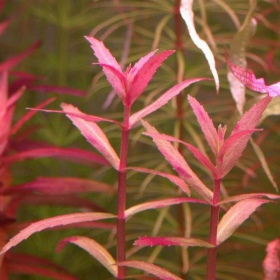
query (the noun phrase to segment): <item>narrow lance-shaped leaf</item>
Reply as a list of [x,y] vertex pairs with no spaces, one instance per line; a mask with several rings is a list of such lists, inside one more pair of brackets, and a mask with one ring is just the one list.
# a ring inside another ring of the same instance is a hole
[[[119,167],[119,159],[113,148],[110,144],[106,136],[103,132],[99,127],[98,125],[93,122],[89,122],[84,120],[80,118],[74,117],[69,114],[66,114],[66,115],[80,131],[83,135],[111,164],[117,171]],[[69,104],[62,104],[62,109],[67,112],[71,112],[79,114],[81,113],[78,109],[73,106]]]
[[142,203],[134,206],[130,208],[125,211],[125,217],[127,218],[140,212],[152,209],[158,209],[160,208],[178,204],[185,203],[197,203],[206,204],[206,202],[204,200],[192,198],[166,198],[164,199],[156,200]]
[[205,56],[207,60],[215,81],[217,93],[219,90],[219,79],[215,64],[215,60],[212,52],[208,45],[205,41],[200,38],[196,31],[194,23],[194,15],[192,10],[193,0],[182,0],[181,2],[180,13],[186,24],[191,38],[195,45],[200,49],[201,49]]
[[210,147],[215,155],[218,153],[218,143],[219,145],[218,138],[219,140],[218,135],[216,128],[214,126],[213,121],[212,121],[207,113],[197,100],[189,95],[188,96],[188,100],[198,121],[206,139]]
[[112,275],[116,277],[117,275],[117,269],[116,262],[109,252],[102,246],[94,240],[87,237],[81,236],[73,236],[64,239],[60,241],[57,247],[57,251],[60,252],[67,243],[71,243],[76,245],[88,252],[91,255],[101,263]]
[[154,275],[160,279],[167,280],[183,280],[183,279],[175,275],[167,270],[153,264],[145,262],[139,261],[135,261],[131,260],[133,261],[125,261],[117,264],[120,266],[125,266],[134,268],[142,270],[150,274]]
[[131,104],[138,98],[145,89],[155,73],[158,68],[163,62],[168,57],[175,52],[171,50],[167,50],[169,51],[164,51],[157,55],[152,56],[147,62],[142,65],[140,69],[139,69],[131,82],[130,90],[129,94],[131,99]]
[[[176,171],[182,178],[186,180],[186,181],[202,198],[208,202],[211,202],[213,194],[211,190],[206,187],[203,183],[192,170],[182,156],[174,146],[169,142],[165,140],[159,139],[153,136],[153,140],[156,144],[161,153],[163,154],[166,159],[173,167]],[[146,128],[147,132],[153,135],[158,134],[158,132],[155,128],[151,126],[146,122],[142,120],[142,125]]]
[[237,203],[227,211],[227,212],[222,218],[220,222],[219,222],[217,234],[217,243],[220,244],[230,237],[233,233],[258,207],[265,203],[266,203],[270,202],[267,200],[255,198],[250,198],[241,201]]
[[63,226],[77,223],[93,221],[101,220],[105,219],[114,218],[115,216],[111,214],[106,213],[92,212],[87,213],[81,213],[67,214],[49,218],[30,224],[29,226],[22,230],[16,235],[11,238],[8,243],[4,246],[0,252],[1,255],[6,252],[10,249],[29,237],[33,234],[41,231],[47,229],[52,228],[58,226]]
[[[120,83],[119,78],[117,77],[115,72],[119,74],[123,76],[122,70],[121,67],[109,50],[107,49],[103,43],[103,42],[99,41],[93,37],[85,36],[86,40],[88,40],[89,41],[94,52],[94,54],[97,58],[100,64],[108,65],[111,66],[110,70],[108,67],[103,67],[103,71],[105,74],[109,82],[120,97],[122,99],[124,99],[125,95],[125,89],[124,84]],[[111,69],[116,69],[114,73]]]
[[192,238],[169,237],[150,237],[144,236],[146,237],[141,237],[136,240],[133,245],[144,247],[147,246],[185,246],[196,246],[210,248],[214,246],[207,242],[200,239]]
[[204,80],[209,80],[205,78],[195,78],[197,79],[192,79],[186,80],[176,85],[170,89],[162,95],[151,104],[147,106],[143,109],[135,113],[131,116],[130,115],[129,123],[131,129],[140,119],[141,119],[165,105],[167,102],[177,95],[184,89],[190,85],[196,82]]

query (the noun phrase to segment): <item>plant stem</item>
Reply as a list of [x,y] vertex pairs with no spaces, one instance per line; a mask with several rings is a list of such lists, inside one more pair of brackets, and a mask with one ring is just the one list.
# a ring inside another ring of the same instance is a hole
[[209,243],[210,243],[215,246],[215,247],[208,249],[207,258],[207,280],[215,280],[216,278],[216,270],[217,248],[217,232],[219,220],[219,215],[220,207],[221,206],[217,205],[220,201],[220,191],[221,179],[216,179],[215,177],[214,182],[214,186],[213,199],[211,207],[211,217],[210,224]]
[[[124,115],[122,131],[121,139],[120,158],[120,165],[118,177],[118,194],[117,217],[117,221],[116,225],[117,229],[117,263],[122,262],[126,260],[126,247],[125,224],[125,220],[126,198],[126,191],[127,179],[126,174],[127,160],[129,140],[129,124],[130,110],[130,106],[124,106]],[[118,275],[117,279],[125,279],[126,274],[126,270],[124,266],[118,266]]]

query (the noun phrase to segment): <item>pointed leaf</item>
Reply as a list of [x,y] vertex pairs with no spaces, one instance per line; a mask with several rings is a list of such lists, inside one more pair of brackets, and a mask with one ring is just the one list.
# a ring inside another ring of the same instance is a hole
[[12,18],[11,18],[4,20],[0,22],[0,36],[3,34],[9,25],[11,21]]
[[135,113],[131,116],[130,117],[129,122],[130,128],[131,128],[141,119],[160,108],[165,105],[168,101],[177,95],[184,89],[193,83],[203,80],[209,80],[205,78],[195,78],[197,79],[192,79],[186,80],[176,85],[167,91],[151,104],[147,106],[143,109]]
[[[95,123],[86,121],[76,117],[71,116],[70,114],[66,114],[66,115],[80,131],[87,140],[89,142],[107,159],[116,170],[118,170],[119,166],[119,158],[110,144],[106,136],[100,128]],[[67,112],[68,111],[73,113],[80,114],[81,112],[75,107],[69,104],[61,104],[63,111]]]
[[152,169],[135,167],[129,167],[128,170],[131,169],[135,171],[140,172],[152,174],[160,176],[166,178],[172,182],[173,183],[180,187],[182,191],[188,194],[189,197],[190,195],[190,190],[188,186],[184,180],[177,176],[163,172],[157,171]]
[[154,275],[160,279],[167,280],[181,280],[183,279],[175,275],[167,270],[153,264],[145,262],[139,261],[126,261],[118,263],[119,266],[125,266],[134,268],[142,270],[146,272],[147,273]]
[[266,203],[270,202],[267,200],[255,198],[250,198],[238,202],[234,206],[229,209],[225,215],[224,215],[219,223],[218,227],[217,236],[217,244],[221,244],[223,242],[232,235],[235,230],[260,206],[265,203]]
[[280,199],[280,195],[271,194],[267,193],[251,193],[247,194],[243,194],[235,196],[230,197],[222,200],[219,204],[220,205],[226,203],[232,202],[236,202],[241,201],[245,199],[256,198],[261,198],[265,197],[271,199]]
[[134,206],[130,208],[125,211],[125,217],[127,218],[140,212],[152,209],[156,209],[168,206],[175,205],[183,203],[197,203],[206,204],[206,202],[204,200],[192,198],[184,198],[178,197],[180,198],[168,198],[157,200],[152,201],[139,204]]
[[200,38],[196,31],[194,23],[194,15],[192,10],[193,0],[182,0],[181,2],[180,13],[186,24],[191,38],[195,45],[200,49],[201,49],[205,56],[207,60],[215,81],[217,93],[219,90],[219,79],[215,64],[215,60],[212,52],[208,45],[205,41]]
[[100,220],[112,218],[116,216],[106,213],[91,212],[87,213],[81,213],[67,214],[49,218],[30,224],[29,226],[22,230],[16,235],[10,239],[8,243],[1,249],[0,255],[6,252],[33,234],[41,231],[47,229],[52,228],[58,226],[73,224],[83,222]]
[[[182,156],[174,146],[169,142],[152,136],[153,140],[162,154],[163,154],[166,159],[173,167],[180,176],[198,193],[205,201],[210,202],[212,199],[213,194],[211,190],[207,188],[192,170]],[[143,126],[145,127],[148,133],[154,134],[158,134],[158,132],[155,128],[151,126],[146,122],[142,121]]]
[[280,96],[280,82],[270,85],[266,86],[264,79],[262,78],[257,79],[253,71],[247,68],[244,68],[240,66],[236,65],[235,65],[226,57],[227,64],[234,75],[239,81],[247,87],[252,90],[261,93],[267,93],[269,97],[273,97]]
[[[169,56],[175,52],[170,50],[168,51],[164,51],[161,53],[157,55],[150,57],[150,59],[139,69],[131,82],[131,86],[129,92],[129,93],[131,100],[131,104],[138,98],[145,89],[155,73],[158,68],[163,62]],[[130,79],[129,75],[128,76]]]
[[7,188],[2,188],[0,191],[1,194],[7,194],[23,192],[29,191],[33,191],[45,194],[53,195],[79,193],[96,192],[109,193],[113,193],[114,191],[113,187],[105,183],[87,179],[71,177],[38,177],[36,180],[23,184]]
[[[110,52],[101,41],[99,41],[93,37],[85,36],[86,40],[88,40],[89,41],[94,52],[94,54],[103,68],[103,72],[104,72],[109,82],[122,99],[124,99],[125,94],[123,85],[121,84],[119,79],[119,75],[122,75],[124,77],[122,73],[121,67],[119,64]],[[104,65],[108,65],[109,66],[104,66]]]
[[212,121],[207,113],[197,100],[189,95],[188,96],[188,100],[198,121],[206,139],[210,147],[215,155],[217,155],[218,151],[219,143],[218,139],[219,139],[217,131]]
[[116,277],[117,275],[117,267],[115,264],[116,262],[109,252],[102,246],[94,240],[87,237],[81,236],[73,236],[64,239],[60,241],[57,247],[57,251],[60,252],[67,243],[71,243],[76,245],[85,250],[99,261],[112,275]]
[[147,237],[141,237],[136,240],[133,245],[144,247],[145,246],[185,246],[183,247],[196,246],[210,248],[214,246],[207,242],[200,239],[192,238],[169,237],[149,237],[145,236]]
[[239,132],[232,135],[226,140],[221,148],[218,159],[221,163],[221,176],[224,177],[236,164],[238,160],[241,156],[248,143],[249,140],[253,132],[258,131],[256,130],[245,130],[240,132]]

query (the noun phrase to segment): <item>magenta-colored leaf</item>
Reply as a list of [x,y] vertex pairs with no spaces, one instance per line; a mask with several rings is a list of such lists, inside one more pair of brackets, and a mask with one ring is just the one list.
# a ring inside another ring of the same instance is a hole
[[243,84],[250,89],[257,92],[262,93],[266,93],[271,97],[273,97],[280,96],[280,82],[270,85],[266,86],[264,79],[262,78],[257,79],[253,71],[247,68],[244,68],[240,66],[234,65],[228,58],[226,54],[226,60],[229,67],[232,72],[237,79]]
[[94,52],[94,54],[103,68],[103,70],[109,82],[122,99],[124,99],[125,94],[124,90],[125,90],[124,86],[121,82],[120,84],[120,79],[119,75],[123,76],[121,67],[119,64],[110,52],[101,41],[99,41],[93,37],[85,36],[85,38],[89,41]]
[[181,280],[183,279],[175,275],[167,270],[153,264],[141,261],[125,261],[123,262],[118,263],[119,266],[125,266],[142,270],[150,274],[154,275],[160,279],[167,280]]
[[23,52],[18,55],[12,57],[8,59],[0,64],[0,72],[4,71],[9,70],[15,66],[22,60],[34,52],[34,50],[40,46],[42,44],[39,42],[37,42],[35,43]]
[[8,98],[8,73],[7,71],[3,71],[1,72],[0,73],[0,116],[2,116],[6,110],[6,105]]
[[14,254],[9,254],[5,256],[9,264],[9,274],[24,274],[35,275],[49,278],[59,280],[78,280],[78,278],[74,276],[69,273],[63,268],[47,260],[33,256],[25,254],[16,254],[12,253]]
[[47,229],[52,228],[58,226],[73,224],[82,222],[91,221],[101,220],[105,219],[114,218],[115,216],[111,214],[105,213],[91,212],[86,213],[81,213],[67,214],[54,217],[45,219],[31,224],[27,227],[19,232],[17,235],[13,236],[5,246],[1,249],[0,255],[6,252],[33,234],[41,231]]
[[80,90],[72,88],[67,87],[63,87],[52,85],[34,84],[36,85],[29,85],[28,88],[30,90],[42,92],[54,92],[57,94],[67,94],[75,96],[79,96],[83,97],[87,95],[87,92],[85,91]]
[[64,239],[60,241],[57,247],[57,251],[60,252],[67,243],[71,243],[76,245],[88,252],[91,255],[101,263],[112,275],[116,277],[117,275],[117,269],[116,262],[109,252],[102,246],[94,240],[87,237],[81,236],[73,236]]
[[266,250],[266,254],[265,258],[263,262],[264,276],[265,276],[264,280],[279,280],[280,278],[280,238],[276,238],[267,244]]
[[128,93],[130,100],[131,104],[138,98],[145,89],[155,73],[158,68],[163,62],[169,56],[175,52],[170,50],[168,51],[164,51],[161,53],[157,55],[153,56],[142,65],[140,65],[141,67],[137,72],[130,84],[131,85]]
[[130,128],[131,128],[141,119],[160,108],[165,105],[168,101],[177,95],[184,89],[190,85],[196,82],[204,80],[208,80],[205,78],[195,78],[197,79],[192,79],[186,80],[176,85],[170,89],[162,95],[155,101],[151,104],[147,106],[143,109],[135,113],[131,116],[129,120]]
[[[211,190],[206,187],[203,183],[192,170],[182,156],[174,146],[168,141],[160,139],[154,136],[152,136],[153,140],[162,154],[163,154],[166,160],[172,165],[175,170],[189,185],[191,187],[207,202],[211,202],[213,194]],[[158,134],[157,130],[146,122],[142,120],[142,123],[146,130],[149,134],[154,135]]]
[[[30,111],[22,117],[20,119],[12,128],[10,133],[13,134],[14,134],[29,120],[36,114],[36,111]],[[41,103],[34,108],[40,109],[46,106],[55,100],[55,98],[51,98]]]
[[249,199],[245,199],[238,202],[228,210],[219,223],[217,233],[217,244],[221,244],[223,242],[232,235],[235,230],[260,206],[265,203],[268,203],[269,201],[264,199],[254,198],[247,198]]
[[189,95],[188,96],[188,100],[198,121],[206,139],[210,147],[215,155],[219,154],[218,153],[219,143],[219,139],[217,131],[212,121],[207,113],[197,100]]
[[38,177],[36,180],[23,184],[11,187],[4,189],[0,189],[0,193],[5,194],[18,193],[20,192],[33,191],[45,194],[53,195],[66,194],[82,193],[93,192],[109,193],[113,194],[114,190],[111,186],[102,182],[82,178],[68,177]]
[[192,145],[183,141],[172,136],[167,135],[163,134],[153,133],[143,133],[146,135],[153,137],[153,136],[159,139],[180,143],[187,147],[192,153],[200,162],[202,164],[210,171],[214,174],[215,174],[215,167],[208,157],[202,153],[202,152]]
[[11,21],[11,18],[4,20],[0,22],[0,36],[3,34],[9,25]]
[[130,208],[125,211],[125,216],[126,218],[136,214],[140,212],[152,209],[156,209],[161,208],[168,206],[175,205],[183,203],[197,203],[206,204],[206,202],[204,200],[192,198],[184,198],[180,197],[178,198],[168,198],[157,200],[146,202],[136,205]]
[[[117,170],[119,169],[119,159],[117,155],[103,131],[100,129],[98,125],[93,122],[89,122],[84,120],[80,118],[74,117],[69,114],[66,114],[66,115],[80,131],[87,140],[90,143],[101,153],[108,162],[110,162],[113,167]],[[61,104],[63,111],[67,112],[71,112],[77,114],[81,114],[81,112],[75,107],[69,104]]]
[[127,90],[126,87],[126,79],[123,73],[116,69],[110,65],[102,63],[103,64],[98,64],[103,67],[103,71],[106,75],[109,82],[113,88],[122,100],[124,100],[126,95]]
[[55,147],[49,146],[51,147],[36,148],[24,151],[20,151],[15,154],[8,156],[3,159],[3,164],[10,164],[24,160],[28,159],[46,157],[54,157],[65,158],[76,162],[93,163],[98,163],[104,165],[108,165],[108,161],[103,158],[103,157],[92,152],[81,149],[75,148],[65,148]]
[[181,190],[186,193],[190,196],[190,190],[187,184],[184,180],[177,176],[163,172],[157,171],[152,169],[135,167],[130,167],[126,169],[131,169],[138,172],[147,173],[157,175],[166,178],[173,183],[180,187]]
[[267,193],[249,193],[247,194],[243,194],[235,196],[232,196],[228,198],[223,199],[218,205],[231,202],[236,202],[241,201],[245,199],[256,198],[261,198],[265,197],[271,199],[280,199],[280,195],[271,194]]
[[191,246],[196,246],[210,248],[214,246],[207,242],[200,239],[192,238],[171,237],[150,237],[144,236],[146,237],[141,237],[136,240],[133,245],[144,247],[145,246],[182,246],[186,247]]
[[219,157],[218,155],[218,160],[221,164],[221,168],[220,172],[222,177],[223,177],[234,167],[238,160],[241,156],[248,143],[249,140],[253,132],[258,131],[255,129],[253,130],[247,130],[241,131],[232,135],[227,139],[226,140],[220,150]]
[[261,118],[265,109],[266,109],[271,100],[270,96],[266,96],[259,101],[249,110],[248,110],[236,125],[234,129],[231,134],[232,135],[243,130],[250,130],[255,129]]

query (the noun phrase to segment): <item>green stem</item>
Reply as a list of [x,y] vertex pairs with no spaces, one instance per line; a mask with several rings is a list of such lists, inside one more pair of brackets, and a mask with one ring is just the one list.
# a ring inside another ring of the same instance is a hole
[[[117,261],[118,263],[122,262],[126,260],[126,245],[125,222],[126,197],[126,189],[127,181],[126,183],[127,178],[126,173],[128,151],[129,141],[129,135],[130,131],[129,126],[130,106],[125,106],[124,112],[124,116],[121,139],[120,158],[120,165],[118,177],[118,194],[117,217],[117,221],[116,225],[117,229]],[[126,274],[126,270],[124,266],[118,266],[118,274],[117,279],[122,280],[120,279],[125,279]]]
[[220,195],[221,179],[214,179],[214,190],[213,199],[211,207],[211,217],[210,224],[209,243],[210,243],[215,247],[208,249],[207,258],[207,280],[214,280],[216,279],[216,275],[217,253],[217,232],[219,221],[219,215],[220,207],[221,206],[217,205],[220,201]]

